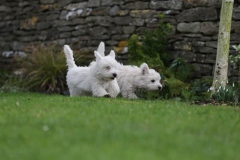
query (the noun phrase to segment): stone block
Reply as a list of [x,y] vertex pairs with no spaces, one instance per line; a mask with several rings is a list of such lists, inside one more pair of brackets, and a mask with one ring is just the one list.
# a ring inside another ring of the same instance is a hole
[[72,33],[70,32],[62,32],[61,34],[60,32],[59,38],[70,38]]
[[122,8],[129,10],[136,9],[135,7],[135,3],[131,2],[132,3],[128,3],[124,5],[122,5]]
[[195,52],[196,58],[195,56],[195,61],[194,62],[200,63],[204,63],[205,61],[205,57],[207,57],[203,54],[196,54]]
[[87,6],[90,7],[96,7],[100,6],[100,0],[88,0],[88,2]]
[[96,36],[103,35],[108,33],[108,31],[106,27],[97,26],[97,27],[90,28],[89,31],[91,35]]
[[206,7],[208,4],[208,0],[183,0],[183,8],[187,8],[202,7]]
[[21,2],[19,2],[18,6],[20,7],[24,7],[29,5],[29,2],[25,1]]
[[195,22],[191,23],[179,23],[177,26],[177,30],[180,32],[182,32],[187,33],[185,32],[190,33],[198,33],[200,30],[200,22]]
[[197,61],[196,60],[196,54],[192,52],[188,51],[184,51],[180,53],[179,56],[180,57],[184,59],[185,61],[189,63]]
[[236,33],[232,33],[230,37],[231,41],[239,41],[240,34]]
[[18,37],[18,40],[21,42],[32,42],[36,40],[37,38],[37,36],[24,36],[22,37]]
[[108,35],[101,35],[99,36],[93,36],[92,39],[99,40],[105,40],[103,41],[110,39],[110,36]]
[[149,7],[149,2],[145,2],[137,1],[139,2],[135,2],[135,9],[137,10],[148,9]]
[[216,49],[217,47],[217,41],[207,41],[206,44],[207,47],[211,47]]
[[238,21],[233,21],[231,27],[232,25],[232,30],[236,33],[240,33],[240,22]]
[[[108,26],[110,26],[111,22],[113,22],[113,21],[112,17],[108,16],[88,16],[90,17],[86,17],[85,22],[85,24],[87,24],[91,26],[93,25]],[[92,22],[92,25],[91,24]]]
[[240,6],[238,7],[233,8],[233,12],[232,16],[233,20],[240,20]]
[[12,44],[12,49],[15,51],[22,51],[24,47],[24,44],[23,43],[18,41],[14,41]]
[[182,8],[182,0],[177,0],[165,1],[161,1],[151,0],[150,4],[150,8],[153,9],[160,9],[175,10],[181,10]]
[[193,41],[192,44],[192,46],[197,47],[204,47],[206,43],[202,41]]
[[212,7],[213,6],[219,8],[221,7],[222,1],[223,0],[206,0],[208,1],[207,6],[211,6]]
[[192,63],[192,67],[193,66],[195,72],[194,73],[194,77],[199,78],[201,78],[203,76],[207,76],[212,75],[213,71],[213,66],[211,65],[206,64]]
[[62,26],[64,27],[60,26],[62,27],[58,27],[58,30],[61,32],[67,31],[71,31],[75,30],[75,28],[71,26]]
[[20,29],[31,30],[31,29],[35,29],[38,19],[38,17],[34,16],[30,18],[25,20],[21,20],[20,23]]
[[54,0],[40,0],[40,3],[45,4],[54,3],[56,1]]
[[66,10],[74,11],[75,10],[79,9],[83,9],[87,8],[87,2],[81,2],[77,3],[71,3],[64,7]]
[[123,29],[123,33],[126,34],[133,34],[135,32],[135,28],[137,27],[134,26],[124,26]]
[[38,30],[43,30],[48,28],[51,27],[51,22],[47,21],[43,22],[41,22],[37,23],[36,28]]
[[214,35],[218,34],[219,24],[218,22],[203,22],[202,21],[201,26],[200,32],[204,34],[205,35]]
[[78,31],[74,31],[73,30],[72,35],[76,37],[77,36],[79,36],[86,35],[86,34],[85,30],[76,30]]
[[113,18],[113,22],[118,25],[129,25],[132,21],[132,17],[126,16],[128,17],[115,17]]
[[102,0],[101,4],[104,5],[112,5],[112,0]]
[[148,18],[153,17],[156,13],[156,11],[154,10],[133,10],[131,11],[130,12],[130,16],[136,18]]
[[99,7],[95,8],[92,8],[92,10],[90,14],[92,16],[93,14],[93,16],[108,15],[110,8],[111,7]]
[[129,35],[125,35],[121,34],[123,35],[114,35],[112,36],[112,40],[118,40],[116,41],[127,40],[130,36]]
[[112,16],[116,16],[119,11],[120,11],[120,7],[116,5],[114,6],[109,10],[109,14]]
[[179,42],[175,42],[173,46],[175,50],[180,50],[191,51],[192,49],[191,42],[177,41]]
[[54,20],[59,18],[59,13],[57,14],[52,14],[47,16],[46,20],[48,20],[49,21]]
[[114,35],[117,34],[122,34],[123,32],[123,27],[121,26],[110,25],[109,28],[109,32]]
[[[112,0],[112,4],[114,5],[118,4],[116,5],[121,5],[125,3],[123,0]],[[102,1],[103,1],[104,0],[102,0]]]
[[12,9],[9,7],[2,5],[0,7],[0,12],[9,12],[7,13],[12,12]]
[[209,54],[214,54],[218,51],[217,50],[211,47],[201,47],[199,51],[200,53]]
[[202,7],[198,7],[196,8],[192,8],[187,10],[183,10],[181,13],[176,16],[177,21],[180,22],[188,22],[205,21],[218,20],[218,15],[216,9],[212,7],[208,8]]
[[130,25],[137,26],[143,26],[145,21],[144,19],[138,18],[133,18],[131,22],[130,21]]

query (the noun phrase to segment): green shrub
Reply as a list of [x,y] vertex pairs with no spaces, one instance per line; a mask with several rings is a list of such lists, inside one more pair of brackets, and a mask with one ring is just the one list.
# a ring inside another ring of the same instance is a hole
[[129,40],[128,41],[128,45],[130,57],[130,63],[138,66],[143,62],[149,63],[148,64],[150,68],[158,69],[162,67],[170,65],[169,64],[168,58],[167,56],[166,49],[168,42],[167,40],[169,35],[170,35],[172,30],[172,26],[170,24],[166,23],[163,22],[163,15],[159,15],[159,19],[160,21],[158,25],[158,28],[154,30],[148,30],[144,32],[141,36],[135,34],[131,36]]
[[[24,82],[23,86],[28,89],[32,91],[51,93],[58,93],[62,91],[66,90],[66,71],[67,73],[66,59],[64,54],[62,50],[62,46],[58,46],[53,44],[45,45],[41,44],[43,45],[33,45],[27,48],[26,52],[30,53],[26,58],[21,60],[21,66],[25,69],[24,76]],[[74,53],[74,57],[77,64],[83,64],[87,62],[88,62],[89,57],[86,58],[85,54],[88,53],[85,51],[77,51],[79,52]]]
[[163,22],[163,15],[159,15],[159,19],[160,21],[157,28],[154,30],[148,30],[143,33],[143,35],[139,35],[133,34],[128,41],[128,49],[130,56],[130,60],[129,58],[131,64],[139,66],[140,64],[144,62],[148,64],[150,68],[153,68],[161,74],[162,80],[163,88],[159,95],[160,97],[165,98],[170,98],[181,97],[183,88],[187,88],[187,84],[184,82],[191,74],[191,67],[180,58],[178,58],[172,62],[169,61],[168,55],[166,50],[168,42],[168,37],[172,31],[172,25]]

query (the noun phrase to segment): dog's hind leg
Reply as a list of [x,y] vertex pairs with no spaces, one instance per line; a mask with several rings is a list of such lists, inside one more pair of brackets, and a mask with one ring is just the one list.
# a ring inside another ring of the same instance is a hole
[[133,99],[137,99],[138,97],[134,92],[132,88],[133,87],[128,86],[128,88],[125,87],[121,89],[121,95],[125,98]]

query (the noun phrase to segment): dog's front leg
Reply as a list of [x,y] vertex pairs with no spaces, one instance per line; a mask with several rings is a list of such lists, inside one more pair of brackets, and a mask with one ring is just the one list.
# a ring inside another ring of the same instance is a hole
[[114,98],[116,98],[119,93],[120,93],[120,89],[118,85],[116,80],[113,80],[111,84],[110,82],[110,84],[107,90],[108,90],[109,95]]
[[108,92],[107,94],[107,92],[102,86],[98,85],[92,85],[92,90],[93,96],[100,97],[109,97],[110,96]]

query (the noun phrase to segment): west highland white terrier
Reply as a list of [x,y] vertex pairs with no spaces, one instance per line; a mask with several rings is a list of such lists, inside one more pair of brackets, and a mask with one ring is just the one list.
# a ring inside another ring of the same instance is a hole
[[[141,67],[127,65],[123,65],[119,63],[118,66],[118,71],[119,71],[117,79],[118,84],[120,88],[120,92],[123,97],[131,99],[136,99],[139,97],[135,94],[140,90],[145,90],[149,91],[160,90],[162,89],[162,85],[160,82],[161,78],[160,74],[153,69],[149,69],[148,65],[145,63],[143,63],[139,66]],[[103,56],[104,56],[105,46],[103,42],[101,42],[98,48],[98,52]],[[113,53],[115,54],[115,51],[111,51]]]
[[115,54],[116,53],[112,52],[107,56],[101,56],[97,51],[93,51],[96,58],[96,60],[92,62],[89,66],[90,67],[84,67],[76,66],[73,55],[73,52],[68,45],[64,45],[64,51],[68,68],[67,77],[66,75],[67,80],[67,84],[69,89],[70,95],[71,96],[88,95],[92,95],[98,97],[115,97],[119,94],[120,90],[119,86],[118,86],[116,78],[118,74],[118,72],[117,67],[118,63],[115,59]]

